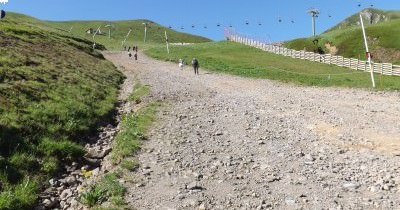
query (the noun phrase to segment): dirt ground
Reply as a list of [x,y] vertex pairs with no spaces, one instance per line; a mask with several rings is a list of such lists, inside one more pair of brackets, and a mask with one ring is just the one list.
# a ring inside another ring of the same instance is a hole
[[[301,87],[274,81],[244,78],[208,72],[200,67],[200,75],[196,76],[189,65],[181,71],[177,64],[154,60],[139,52],[137,63],[125,53],[109,52],[104,55],[117,66],[123,67],[128,80],[137,80],[150,87],[152,94],[147,100],[159,100],[165,104],[158,114],[156,123],[148,134],[148,138],[138,156],[140,168],[129,175],[134,183],[127,182],[128,192],[126,198],[130,204],[138,209],[400,209],[400,94],[396,92],[374,92],[366,90],[335,88]],[[132,90],[132,85],[125,85],[122,92],[126,95]]]

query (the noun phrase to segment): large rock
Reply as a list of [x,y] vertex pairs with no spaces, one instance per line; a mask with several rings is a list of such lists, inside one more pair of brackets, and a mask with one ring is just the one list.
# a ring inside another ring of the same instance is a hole
[[54,199],[56,198],[52,198],[50,199],[46,199],[41,203],[43,204],[45,208],[50,209],[54,208],[58,206],[58,200]]
[[60,199],[64,201],[71,197],[73,194],[72,190],[71,189],[67,189],[63,191],[60,195]]

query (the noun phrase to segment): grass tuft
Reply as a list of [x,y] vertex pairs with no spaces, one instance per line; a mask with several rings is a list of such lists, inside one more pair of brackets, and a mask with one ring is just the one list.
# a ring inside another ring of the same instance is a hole
[[129,97],[128,100],[131,101],[136,102],[134,103],[138,104],[142,101],[141,100],[142,97],[150,94],[150,90],[148,86],[143,85],[139,83],[138,83],[133,87],[133,91],[132,93]]
[[110,199],[113,204],[118,206],[126,204],[123,199],[123,196],[126,190],[119,182],[118,179],[121,178],[121,174],[117,172],[113,172],[105,175],[97,184],[90,187],[86,192],[81,194],[80,198],[80,202],[90,207],[100,204],[104,201]]

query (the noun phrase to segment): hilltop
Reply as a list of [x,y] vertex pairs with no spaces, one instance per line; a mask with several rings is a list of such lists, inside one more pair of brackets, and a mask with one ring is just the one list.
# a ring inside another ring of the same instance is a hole
[[40,28],[44,30],[53,32],[67,36],[93,41],[94,32],[100,27],[100,32],[95,37],[95,41],[100,44],[111,50],[116,49],[121,49],[121,44],[130,29],[133,29],[126,41],[126,46],[139,45],[143,45],[144,39],[144,23],[148,23],[146,43],[151,44],[156,44],[165,43],[165,31],[167,32],[168,38],[170,43],[195,43],[208,42],[213,41],[207,38],[186,33],[179,32],[159,24],[153,21],[145,19],[112,21],[101,20],[85,21],[54,21],[40,20],[36,18],[21,14],[10,12],[7,15],[7,19],[12,20],[21,24]]
[[[351,16],[332,28],[315,38],[318,39],[318,46],[313,43],[314,37],[297,39],[284,43],[286,47],[298,50],[317,51],[321,53],[328,53],[336,55],[341,55],[345,57],[364,58],[365,50],[361,27],[359,21],[359,15],[358,13]],[[398,32],[400,29],[400,11],[385,11],[374,9],[366,9],[360,12],[364,19],[369,46],[376,62],[388,62],[396,64],[400,64],[400,42],[398,39]]]
[[[95,31],[100,27],[101,33],[95,37],[96,42],[98,42],[104,45],[109,49],[121,49],[121,44],[130,29],[133,29],[126,42],[126,46],[139,45],[143,45],[144,41],[144,27],[143,23],[148,23],[146,42],[156,44],[165,43],[165,31],[167,32],[169,43],[189,43],[210,42],[211,40],[206,38],[176,31],[163,26],[150,20],[141,19],[139,20],[107,21],[77,21],[55,22],[46,22],[61,31],[71,34],[75,36],[83,37],[91,41],[94,33],[87,33],[87,31],[91,29]],[[110,27],[104,27],[108,25]]]
[[360,13],[362,15],[364,19],[364,23],[370,25],[385,22],[396,20],[400,19],[400,11],[386,11],[377,9],[369,8],[368,8],[361,11],[347,18],[335,26],[328,30],[323,33],[326,33],[332,31],[344,29],[351,27],[358,26],[360,26],[360,22],[359,15]]
[[94,33],[100,26],[100,33],[95,36],[95,42],[103,45],[108,49],[112,50],[117,49],[121,49],[122,45],[121,44],[130,29],[133,29],[126,41],[125,45],[129,46],[138,45],[143,45],[144,39],[144,27],[143,23],[148,23],[146,43],[151,44],[156,44],[165,43],[165,31],[167,32],[169,41],[171,43],[191,43],[210,42],[211,40],[207,38],[186,33],[179,32],[149,20],[144,19],[134,20],[108,21],[104,20],[82,21],[49,21],[41,20],[25,15],[11,12],[7,14],[7,18],[26,25],[33,25],[42,29],[45,30],[54,32],[68,36],[86,39],[92,42]]

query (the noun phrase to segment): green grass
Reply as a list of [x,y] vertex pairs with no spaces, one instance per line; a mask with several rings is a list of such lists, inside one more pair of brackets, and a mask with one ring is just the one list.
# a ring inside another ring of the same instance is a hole
[[29,177],[25,177],[21,182],[13,186],[9,185],[2,186],[2,190],[0,193],[0,209],[29,209],[32,207],[32,203],[36,202],[37,194],[39,190],[39,186],[36,181],[30,180]]
[[[71,37],[52,29],[42,21],[18,14],[12,14],[0,22],[0,96],[0,165],[0,188],[1,192],[0,201],[0,209],[30,209],[35,203],[38,195],[37,190],[45,178],[59,171],[60,162],[66,163],[82,156],[84,151],[80,141],[85,135],[95,132],[98,123],[107,118],[113,110],[117,101],[118,88],[124,77],[113,64],[105,60],[102,54],[92,49],[90,41]],[[22,183],[29,178],[29,184]],[[99,48],[105,49],[100,44]],[[20,189],[26,185],[26,189]]]
[[[48,21],[46,23],[65,32],[73,27],[70,34],[74,36],[83,37],[87,39],[92,40],[93,35],[84,33],[89,28],[97,29],[100,25],[102,31],[104,34],[95,36],[95,41],[104,45],[111,50],[118,50],[122,49],[122,42],[126,36],[131,27],[132,31],[125,43],[126,46],[132,46],[136,45],[142,48],[153,43],[165,43],[165,31],[167,31],[168,37],[170,43],[178,43],[182,42],[187,43],[207,42],[212,41],[206,38],[176,31],[165,27],[149,20],[125,20],[123,21],[74,21],[56,22]],[[143,22],[150,22],[147,32],[146,45],[144,42],[144,29]],[[113,24],[115,26],[111,30],[111,38],[108,37],[108,28],[103,27],[109,23]]]
[[123,160],[122,160],[120,165],[121,165],[122,168],[128,170],[128,171],[132,171],[136,170],[139,166],[139,165],[136,161],[132,160],[125,159]]
[[120,206],[125,205],[123,198],[123,196],[126,190],[119,182],[118,179],[121,178],[121,174],[116,172],[112,172],[114,173],[109,173],[104,176],[99,182],[94,185],[89,187],[87,191],[81,194],[80,198],[80,202],[90,207],[100,204],[106,200],[110,200],[113,205]]
[[[48,31],[83,41],[90,45],[93,45],[93,34],[87,34],[86,30],[92,27],[95,31],[100,25],[102,34],[95,36],[95,41],[109,50],[122,50],[122,42],[131,27],[132,31],[125,43],[126,46],[139,46],[140,49],[150,47],[155,44],[165,43],[165,31],[167,32],[169,41],[171,43],[189,43],[210,42],[211,40],[207,38],[177,31],[161,25],[150,20],[143,19],[133,20],[109,21],[104,20],[82,21],[51,21],[41,20],[21,14],[10,12],[7,13],[6,20],[11,20],[20,23],[21,25],[32,26]],[[144,43],[144,29],[143,22],[149,22],[147,33],[146,43]],[[104,27],[108,24],[112,24],[114,26],[111,30],[111,37],[108,36],[108,28]]]
[[[286,57],[264,52],[258,49],[235,43],[223,41],[222,42],[198,44],[186,46],[175,46],[171,49],[171,53],[167,54],[161,47],[148,50],[146,54],[158,59],[177,62],[179,58],[183,58],[188,62],[194,57],[198,58],[200,63],[200,68],[210,69],[210,71],[231,74],[246,77],[276,80],[293,83],[298,85],[319,86],[325,87],[330,86],[361,88],[371,88],[370,74],[365,72],[356,71],[345,68]],[[390,76],[385,76],[383,89],[391,89],[400,90],[400,77]],[[381,84],[376,80],[378,88]],[[380,76],[376,75],[376,79]]]
[[145,133],[151,124],[155,119],[155,113],[157,109],[160,105],[159,103],[151,103],[143,107],[138,112],[129,114],[125,116],[122,121],[122,129],[115,139],[113,152],[112,156],[115,163],[119,162],[121,159],[135,155],[135,152],[140,149],[141,141],[145,140]]
[[[21,14],[9,12],[6,19],[15,21],[25,25],[38,27],[45,30],[72,37],[88,40],[92,45],[93,41],[93,35],[85,33],[87,29],[91,28],[95,30],[99,27],[103,34],[96,35],[95,38],[96,43],[100,43],[110,50],[118,50],[122,49],[122,42],[131,27],[132,31],[125,44],[127,46],[132,46],[136,45],[141,48],[150,46],[155,43],[165,43],[165,31],[167,31],[168,37],[170,43],[179,43],[181,42],[188,43],[208,42],[212,40],[206,38],[186,33],[179,32],[151,21],[143,19],[135,20],[107,21],[103,20],[85,21],[47,21],[41,20]],[[149,24],[147,32],[146,45],[144,42],[144,29],[143,22],[148,22]],[[107,33],[109,33],[108,28],[104,27],[108,24],[114,25],[112,26],[110,39]]]
[[[318,46],[314,46],[312,37],[308,38],[296,39],[285,43],[285,47],[298,50],[316,51],[316,48],[320,47],[325,53],[329,53],[329,50],[325,47],[325,43],[329,43],[331,46],[335,46],[338,50],[337,54],[349,58],[359,58],[365,61],[365,47],[361,27],[355,23],[359,22],[359,21],[358,14],[350,17],[337,26],[318,36],[319,41]],[[386,12],[378,10],[378,13],[391,17],[390,21],[382,22],[375,24],[370,24],[366,23],[366,33],[368,37],[369,50],[371,51],[374,57],[374,61],[377,62],[392,63],[400,65],[400,40],[397,38],[400,31],[400,12],[390,11]]]
[[148,86],[143,85],[139,83],[138,83],[133,87],[133,91],[132,93],[129,97],[128,100],[137,103],[135,104],[139,104],[141,101],[141,99],[142,97],[150,94],[150,90]]

